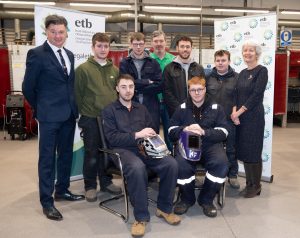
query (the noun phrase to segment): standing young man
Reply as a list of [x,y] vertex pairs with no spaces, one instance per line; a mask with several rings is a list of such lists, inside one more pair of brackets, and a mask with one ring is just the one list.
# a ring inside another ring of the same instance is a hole
[[[131,233],[133,237],[142,237],[145,232],[146,223],[150,221],[150,214],[148,208],[148,199],[147,194],[148,176],[146,168],[149,168],[158,175],[160,179],[159,192],[157,202],[156,216],[163,218],[169,225],[176,225],[180,223],[181,219],[176,215],[172,213],[173,201],[175,190],[178,169],[176,161],[170,156],[165,154],[158,158],[154,158],[141,153],[138,147],[138,141],[151,137],[156,136],[152,121],[148,111],[144,106],[132,100],[135,88],[134,79],[129,74],[124,75],[120,75],[118,79],[116,89],[119,94],[119,99],[105,108],[103,111],[103,127],[105,136],[107,139],[109,147],[115,152],[120,154],[122,166],[126,180],[129,197],[134,210],[135,221],[132,226]],[[117,166],[118,161],[115,161]],[[117,158],[111,158],[114,160]]]
[[229,126],[228,129],[229,134],[226,141],[226,153],[228,158],[229,164],[228,181],[231,187],[235,189],[239,189],[240,187],[237,177],[238,173],[238,164],[236,154],[236,148],[235,144],[236,136],[236,129],[234,124],[231,119],[231,115],[233,107],[235,104],[235,95],[238,75],[230,66],[230,52],[226,50],[219,50],[215,52],[214,57],[215,66],[207,80],[207,92],[215,102],[223,106]]
[[103,163],[102,154],[99,153],[98,148],[101,147],[101,139],[99,133],[97,121],[97,116],[100,116],[104,107],[117,99],[117,95],[115,90],[116,82],[119,72],[117,68],[113,64],[111,60],[107,58],[110,48],[110,44],[109,37],[103,33],[95,33],[92,38],[92,50],[94,55],[89,58],[86,62],[82,64],[76,69],[75,90],[76,99],[81,116],[78,125],[82,129],[85,152],[84,157],[83,169],[84,183],[86,194],[86,200],[89,202],[95,202],[97,199],[97,176],[99,179],[100,187],[101,191],[107,191],[114,194],[118,194],[121,193],[121,188],[112,183],[112,177],[106,174]]
[[192,48],[193,43],[191,38],[186,36],[181,36],[177,42],[176,47],[178,54],[172,63],[171,63],[165,67],[163,78],[164,90],[164,100],[166,104],[169,115],[171,117],[179,105],[184,102],[188,95],[188,88],[187,84],[188,80],[195,76],[205,77],[204,68],[193,60],[191,56]]
[[132,34],[130,40],[132,50],[128,57],[123,59],[120,64],[120,74],[129,74],[134,78],[135,82],[135,94],[133,100],[142,104],[147,108],[148,108],[154,125],[154,130],[159,134],[160,120],[160,111],[159,102],[157,96],[162,90],[162,75],[160,67],[158,63],[148,55],[145,51],[145,37],[142,33],[138,32]]
[[[73,201],[84,199],[84,196],[72,194],[68,189],[70,185],[70,177],[73,154],[73,144],[76,121],[78,113],[74,97],[74,56],[72,52],[63,47],[67,38],[67,22],[64,17],[56,15],[48,15],[45,20],[45,25],[47,40],[44,44],[28,51],[26,62],[26,70],[22,87],[23,93],[26,99],[34,110],[34,117],[38,120],[39,128],[39,160],[38,165],[40,201],[43,208],[43,212],[48,219],[57,220],[62,220],[64,216],[55,208],[52,195],[54,191],[54,182],[55,184],[55,192],[54,197],[56,201],[62,200]],[[55,170],[57,182],[55,182]]]
[[[152,32],[152,46],[154,51],[149,55],[159,63],[162,72],[163,72],[165,67],[170,63],[172,62],[175,57],[175,56],[167,52],[166,51],[166,37],[164,32],[160,30],[159,30]],[[169,140],[168,135],[169,118],[165,104],[163,98],[163,94],[161,93],[159,94],[158,95],[158,99],[160,103],[160,115],[163,127],[164,137],[166,143],[170,151],[171,149],[172,151],[172,146]]]

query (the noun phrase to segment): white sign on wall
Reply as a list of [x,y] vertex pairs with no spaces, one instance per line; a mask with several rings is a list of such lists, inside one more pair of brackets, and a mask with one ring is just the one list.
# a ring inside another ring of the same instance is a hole
[[288,29],[284,29],[286,30],[282,30],[280,33],[280,46],[283,47],[290,46],[292,43],[292,31]]
[[[247,66],[243,63],[242,52],[242,46],[245,41],[252,40],[259,43],[262,48],[262,54],[258,63],[268,68],[268,82],[264,96],[265,120],[265,125],[264,142],[262,155],[263,165],[263,180],[272,181],[271,165],[272,155],[272,138],[273,116],[273,107],[274,85],[275,61],[277,22],[277,18],[276,13],[271,13],[269,14],[248,16],[222,19],[218,20],[215,20],[214,24],[215,40],[215,50],[225,49],[231,52],[231,66],[236,70],[234,71],[239,72]],[[242,164],[239,164],[239,168],[243,169]]]

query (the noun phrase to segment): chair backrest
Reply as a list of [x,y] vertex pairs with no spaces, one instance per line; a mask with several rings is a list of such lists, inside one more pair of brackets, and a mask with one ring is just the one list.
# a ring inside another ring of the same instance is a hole
[[102,164],[104,167],[105,171],[109,174],[115,174],[120,175],[121,171],[115,165],[111,160],[109,157],[109,154],[113,156],[115,154],[111,151],[109,151],[108,145],[104,134],[103,123],[102,118],[99,116],[97,116],[97,121],[98,127],[101,143],[102,146],[101,147],[100,153],[103,153],[103,159]]

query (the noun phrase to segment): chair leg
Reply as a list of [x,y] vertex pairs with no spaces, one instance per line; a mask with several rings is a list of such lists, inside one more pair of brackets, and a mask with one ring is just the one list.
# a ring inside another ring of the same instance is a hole
[[173,200],[173,205],[174,205],[179,202],[180,196],[181,193],[179,188],[178,185],[177,185],[175,189],[175,192]]
[[[129,217],[129,212],[128,197],[127,193],[126,184],[125,178],[123,174],[122,166],[119,154],[117,154],[118,158],[119,166],[121,172],[122,188],[122,194],[114,196],[114,197],[104,200],[99,203],[99,207],[121,218],[122,218],[125,223],[128,221]],[[107,203],[111,201],[116,200],[121,198],[124,197],[125,213],[126,214],[122,214],[105,205]]]
[[224,182],[221,187],[220,190],[217,195],[217,202],[220,207],[223,208],[225,204],[225,182]]
[[[126,199],[127,201],[127,196],[126,194],[122,194],[113,197],[109,199],[104,200],[99,203],[99,207],[121,218],[122,218],[125,223],[127,222],[129,217],[128,214],[128,205]],[[124,197],[125,203],[125,215],[122,214],[105,205],[107,203],[113,200],[116,200],[121,198]]]

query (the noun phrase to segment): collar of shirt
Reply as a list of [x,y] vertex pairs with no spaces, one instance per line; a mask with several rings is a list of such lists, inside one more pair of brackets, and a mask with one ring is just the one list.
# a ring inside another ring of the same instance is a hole
[[153,51],[150,55],[151,57],[159,61],[163,61],[170,60],[172,61],[175,57],[175,56],[167,52],[165,52],[165,54],[163,58],[162,59],[157,56]]
[[59,49],[63,50],[62,51],[62,52],[65,51],[63,47],[61,48],[59,48],[49,42],[49,40],[47,40],[47,42],[48,44],[55,54],[56,54]]
[[[117,99],[116,104],[116,108],[120,109],[124,109],[128,110],[128,108],[121,103],[119,99]],[[137,102],[133,101],[131,103],[131,109],[136,108],[138,104]]]
[[61,49],[61,52],[63,57],[65,61],[68,72],[68,74],[70,74],[71,64],[71,63],[67,54],[64,48],[62,47],[63,48],[59,48],[52,44],[47,40],[47,42],[50,47],[53,51],[56,57],[60,63],[61,65],[61,60],[58,52],[56,52],[60,49]]

